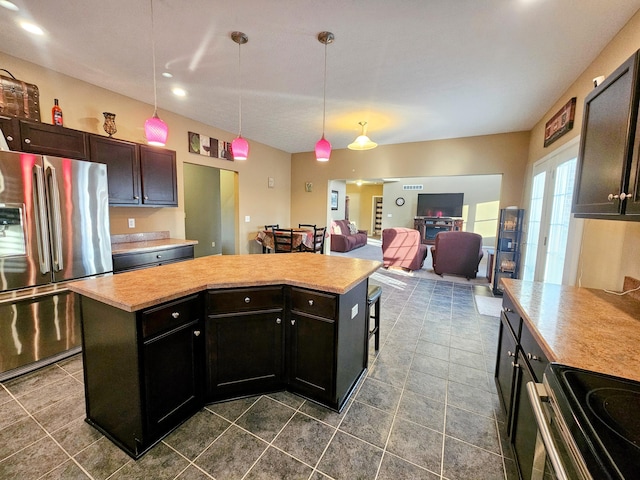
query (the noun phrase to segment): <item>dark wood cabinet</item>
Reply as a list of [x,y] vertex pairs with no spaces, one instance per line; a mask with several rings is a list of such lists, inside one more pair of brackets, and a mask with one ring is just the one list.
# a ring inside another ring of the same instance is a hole
[[533,466],[538,429],[532,407],[527,393],[526,386],[528,382],[537,382],[542,380],[534,377],[523,355],[521,349],[517,355],[516,374],[513,397],[514,400],[511,423],[511,442],[514,455],[520,474],[521,480],[530,480]]
[[518,278],[520,269],[521,257],[522,232],[523,228],[525,211],[522,209],[514,209],[501,209],[499,223],[497,241],[494,260],[493,293],[496,295],[502,295],[503,289],[501,282],[502,278]]
[[507,418],[507,434],[511,436],[511,417],[513,405],[513,401],[514,381],[516,376],[517,344],[517,339],[509,325],[503,313],[501,319],[498,341],[498,348],[495,372],[495,381],[500,401]]
[[176,247],[157,249],[140,252],[122,253],[112,255],[114,273],[119,273],[127,271],[158,266],[181,261],[189,260],[194,258],[194,245],[186,245]]
[[204,336],[202,332],[202,303],[199,295],[194,295],[138,312],[127,312],[86,297],[81,300],[84,374],[87,420],[134,458],[138,458],[175,427],[198,410],[203,404],[201,373],[203,365]]
[[19,151],[21,143],[20,136],[19,120],[17,118],[13,117],[0,116],[0,127],[6,140],[8,146],[10,150],[14,150]]
[[59,126],[19,120],[21,141],[20,148],[21,151],[54,156],[87,160],[89,159],[88,139],[87,133]]
[[435,236],[442,231],[460,231],[463,227],[463,220],[461,219],[446,218],[440,217],[427,217],[419,216],[414,218],[414,228],[420,232],[421,240],[422,244],[435,245]]
[[178,206],[177,190],[176,155],[174,151],[144,145],[140,145],[140,176],[141,180],[142,204],[150,206]]
[[107,164],[107,169],[109,192],[109,204],[114,205],[130,205],[134,206],[140,204],[140,166],[139,149],[136,143],[113,139],[96,135],[90,135],[89,140],[91,161]]
[[640,98],[640,53],[636,52],[603,82],[587,95],[585,102],[578,166],[572,211],[577,217],[640,220],[640,215],[639,166],[640,125],[638,121],[638,110]]
[[207,296],[206,346],[207,354],[207,400],[212,401],[238,396],[283,389],[284,357],[283,347],[284,335],[284,299],[283,286],[275,287],[249,288],[210,291]]

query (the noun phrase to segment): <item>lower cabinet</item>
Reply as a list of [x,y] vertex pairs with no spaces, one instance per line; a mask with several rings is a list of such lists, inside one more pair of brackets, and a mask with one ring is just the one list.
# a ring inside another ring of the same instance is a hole
[[127,312],[82,296],[81,308],[82,312],[83,352],[87,422],[96,427],[132,457],[137,458],[159,441],[165,434],[195,413],[203,404],[202,373],[203,359],[202,310],[200,295],[195,295],[139,312]]
[[549,362],[521,315],[514,307],[514,301],[505,292],[499,335],[495,374],[495,380],[501,404],[507,419],[507,434],[519,471],[520,479],[529,480],[532,473],[537,435],[537,427],[526,389],[527,382],[541,382],[543,374]]
[[180,261],[189,260],[194,258],[194,245],[186,245],[182,246],[159,249],[148,251],[115,254],[112,256],[114,273],[120,273],[126,271],[163,265]]

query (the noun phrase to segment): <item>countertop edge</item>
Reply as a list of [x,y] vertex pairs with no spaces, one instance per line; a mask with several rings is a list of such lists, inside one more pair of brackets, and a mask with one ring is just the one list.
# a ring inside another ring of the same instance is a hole
[[122,243],[111,244],[112,254],[114,256],[136,253],[142,253],[150,251],[162,250],[184,246],[198,245],[196,244],[200,243],[196,240],[181,239],[167,238],[169,239],[150,240]]

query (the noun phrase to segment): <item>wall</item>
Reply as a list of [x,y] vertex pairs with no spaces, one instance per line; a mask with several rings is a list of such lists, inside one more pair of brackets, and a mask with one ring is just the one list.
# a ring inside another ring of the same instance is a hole
[[[607,76],[636,51],[640,48],[640,11],[638,11],[592,63],[561,96],[554,105],[534,127],[531,132],[526,178],[526,186],[530,182],[532,167],[535,162],[579,135],[582,123],[585,96],[594,88],[592,79],[600,75]],[[625,275],[640,278],[640,258],[637,254],[640,249],[640,224],[633,222],[625,222],[602,220],[586,220],[582,236],[582,244],[576,284],[586,287],[621,290]],[[543,147],[544,128],[547,121],[572,97],[577,97],[577,101],[574,128],[547,148]],[[527,209],[528,197],[528,189],[523,189],[522,203]]]
[[[241,219],[237,226],[236,253],[260,253],[262,248],[255,242],[255,235],[264,224],[277,223],[285,225],[290,223],[291,157],[288,153],[251,141],[250,158],[246,161],[238,162],[206,157],[188,152],[187,132],[192,131],[230,142],[235,135],[160,109],[157,114],[169,125],[169,135],[166,147],[176,151],[179,207],[175,208],[146,208],[110,207],[110,222],[112,234],[168,230],[173,238],[185,238],[183,161],[238,172],[238,193],[237,218]],[[104,135],[102,127],[104,120],[102,112],[108,111],[116,114],[117,133],[113,137],[146,144],[143,127],[145,121],[153,112],[153,106],[13,57],[0,52],[0,65],[13,73],[17,78],[38,85],[40,92],[41,120],[45,123],[51,123],[50,110],[54,98],[58,98],[64,115],[64,123],[66,127]],[[136,229],[128,229],[127,218],[136,218]],[[267,177],[275,178],[274,188],[268,188]],[[144,84],[141,88],[153,88]],[[250,221],[245,222],[246,215]]]
[[[354,180],[379,178],[418,177],[497,174],[503,177],[499,198],[501,207],[520,204],[525,175],[529,144],[529,132],[517,132],[501,134],[463,138],[380,146],[375,149],[366,151],[353,151],[346,149],[334,150],[329,162],[317,162],[313,152],[293,154],[291,164],[291,219],[297,224],[303,217],[311,223],[321,223],[326,216],[325,206],[330,192],[319,187],[334,179]],[[312,193],[304,193],[305,182],[313,180],[314,188]]]
[[[383,184],[367,184],[357,185],[353,184],[347,184],[346,193],[350,199],[350,220],[356,222],[358,229],[367,230],[371,236],[373,231],[372,218],[372,197],[383,195]],[[357,209],[355,203],[355,199],[357,199]]]
[[190,187],[184,189],[185,231],[185,237],[199,242],[194,248],[194,256],[199,257],[217,254],[221,253],[222,248],[221,195],[221,170],[216,168],[193,164],[184,162],[183,167],[184,182]]

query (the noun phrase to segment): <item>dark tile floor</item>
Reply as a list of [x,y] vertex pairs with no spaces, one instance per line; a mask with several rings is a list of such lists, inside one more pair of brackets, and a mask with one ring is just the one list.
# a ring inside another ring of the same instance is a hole
[[478,315],[472,294],[490,295],[489,287],[376,273],[371,281],[383,286],[381,325],[381,349],[377,355],[372,350],[368,374],[341,415],[285,392],[207,406],[139,460],[135,462],[85,422],[81,358],[77,356],[5,383],[0,387],[0,479],[180,479],[185,480],[208,479],[379,479],[475,479],[511,479],[515,465],[498,434],[504,420],[492,378],[499,318]]

